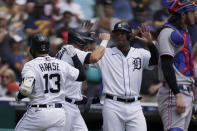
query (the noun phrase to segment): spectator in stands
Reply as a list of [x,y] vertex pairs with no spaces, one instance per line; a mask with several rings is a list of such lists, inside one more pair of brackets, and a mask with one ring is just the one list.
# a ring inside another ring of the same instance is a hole
[[191,37],[192,42],[192,46],[194,46],[197,42],[197,36],[196,38],[197,34],[197,11],[195,11],[195,25],[193,26],[189,26],[188,29],[189,33]]
[[[135,16],[136,17],[128,22],[132,29],[138,29],[138,27],[140,27],[142,23],[146,23],[145,24],[150,26],[152,25],[152,21],[149,20],[147,16],[148,16],[148,12],[145,6],[141,3],[139,4],[137,4],[135,8],[133,8]],[[134,43],[132,46],[136,48],[145,48],[145,44],[139,40],[134,40],[133,44]],[[152,26],[151,28],[153,28]]]
[[87,19],[85,20],[90,19],[94,17],[94,12],[95,0],[74,0],[74,2],[80,5],[84,15],[84,19]]
[[[111,33],[111,31],[116,23],[121,21],[120,19],[113,17],[114,9],[113,10],[113,5],[111,0],[106,0],[104,3],[104,16],[98,17],[91,20],[94,24],[92,28],[92,30],[96,31],[98,33]],[[113,39],[111,39],[108,44],[108,46],[113,46]]]
[[8,63],[10,68],[15,72],[16,76],[16,80],[19,82],[21,82],[22,81],[21,72],[24,65],[27,61],[28,60],[24,60],[25,58],[26,57],[22,54],[21,53],[22,50],[23,52],[24,48],[22,41],[23,42],[22,36],[21,38],[19,35],[14,35],[12,38],[11,44],[12,52],[12,54],[11,52],[8,58]]
[[58,30],[65,25],[64,24],[62,21],[64,21],[62,19],[64,18],[62,13],[61,13],[59,8],[55,5],[57,5],[57,2],[54,2],[53,5],[53,10],[51,14],[51,21],[53,28],[53,32],[54,30],[53,34],[55,32],[56,34],[57,30]]
[[162,27],[166,22],[167,22],[170,15],[167,8],[163,6],[162,9],[159,10],[154,13],[153,18],[153,24],[157,30],[158,32]]
[[23,31],[24,24],[24,20],[27,19],[27,14],[25,12],[25,8],[26,0],[17,0],[15,1],[14,12],[15,12],[12,16],[10,20],[8,29],[10,34],[15,34],[19,35],[24,38],[25,36],[23,35],[25,35]]
[[30,41],[31,36],[38,33],[42,33],[46,35],[47,36],[49,36],[51,28],[49,27],[51,26],[50,19],[46,16],[44,14],[43,7],[44,9],[44,4],[41,2],[36,2],[35,5],[35,9],[33,10],[33,14],[29,16],[25,22],[25,32],[29,38]]
[[146,7],[148,7],[149,3],[149,0],[130,0],[131,4],[131,5],[133,8],[137,8],[139,4],[142,4]]
[[34,0],[27,0],[27,2],[25,8],[26,12],[28,15],[32,15],[34,11],[35,5],[35,4]]
[[8,14],[6,16],[8,19],[8,24],[9,22],[9,21],[14,14],[15,13],[14,10],[14,5],[15,1],[13,0],[5,0],[4,2],[4,6],[0,7],[0,12],[2,12]]
[[2,73],[1,78],[0,93],[1,98],[2,96],[6,96],[8,92],[8,85],[11,83],[16,81],[16,78],[13,70],[9,69],[7,69]]
[[150,14],[152,15],[157,11],[163,8],[162,7],[161,1],[163,0],[149,0],[149,4]]
[[7,17],[7,13],[3,12],[0,12],[0,56],[1,60],[6,61],[7,61],[8,57],[11,52],[11,49],[10,44],[11,38],[8,32],[7,27],[8,20],[9,18]]
[[153,70],[145,70],[143,71],[142,80],[141,91],[140,93],[142,94],[143,98],[144,101],[147,102],[157,102],[156,98],[156,94],[158,90],[162,85],[163,84],[159,81],[158,76],[158,68],[154,68]]
[[83,21],[84,15],[81,9],[80,5],[77,4],[71,0],[62,0],[64,1],[60,1],[59,5],[58,3],[57,6],[60,10],[60,11],[63,15],[63,12],[68,11],[70,11],[72,14],[71,22],[70,23],[70,27],[75,28],[79,27],[79,24]]
[[15,97],[16,93],[17,92],[19,88],[19,84],[15,81],[13,82],[12,82],[8,85],[7,89],[8,87],[7,94],[7,95],[11,97]]
[[68,32],[71,28],[72,29],[69,24],[71,22],[72,14],[71,12],[67,11],[66,10],[63,14],[63,20],[64,26],[57,31],[57,37],[62,38],[65,44],[66,42],[67,44],[68,36]]
[[132,19],[134,18],[131,4],[130,5],[130,0],[113,0],[114,12],[113,17],[115,17],[120,19],[129,20],[127,19]]

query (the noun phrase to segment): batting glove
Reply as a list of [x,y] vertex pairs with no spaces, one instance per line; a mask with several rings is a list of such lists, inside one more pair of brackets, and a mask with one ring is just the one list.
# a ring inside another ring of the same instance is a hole
[[19,103],[20,103],[21,99],[18,98],[19,90],[17,93],[16,91],[15,98],[16,102]]
[[76,51],[74,47],[71,45],[67,45],[63,48],[66,48],[66,53],[71,57],[75,56],[76,55]]

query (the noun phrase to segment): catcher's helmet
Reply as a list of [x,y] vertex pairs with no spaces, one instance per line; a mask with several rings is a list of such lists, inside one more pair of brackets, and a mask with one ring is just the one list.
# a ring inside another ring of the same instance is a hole
[[192,11],[197,9],[196,3],[190,2],[189,2],[186,0],[162,0],[162,4],[169,9],[171,13],[175,13],[173,12],[179,13]]
[[129,40],[131,40],[132,35],[131,34],[131,28],[127,22],[119,22],[117,23],[116,23],[113,30],[112,31],[113,33],[119,30],[126,31],[128,33],[127,38]]
[[33,35],[31,39],[31,43],[30,50],[31,55],[35,58],[36,57],[35,54],[37,53],[41,54],[48,53],[50,49],[50,44],[48,38],[44,35],[40,33],[39,34]]
[[78,45],[79,46],[85,46],[86,45],[86,41],[84,37],[76,30],[72,30],[68,32],[68,43],[74,43]]

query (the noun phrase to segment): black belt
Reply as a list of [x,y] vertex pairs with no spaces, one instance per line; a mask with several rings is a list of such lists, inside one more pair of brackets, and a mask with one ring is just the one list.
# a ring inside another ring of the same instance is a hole
[[[74,104],[78,105],[85,104],[86,104],[87,100],[86,102],[84,101],[74,101],[73,105]],[[71,103],[73,102],[73,99],[67,98],[65,98],[65,101]]]
[[56,104],[42,104],[34,105],[30,105],[30,107],[35,107],[44,108],[48,108],[52,107],[57,108],[61,108],[62,106],[62,104],[58,103],[54,103]]
[[[138,97],[136,101],[136,99],[134,97],[132,98],[122,99],[124,98],[117,97],[117,99],[116,100],[121,102],[127,103],[131,103],[137,101],[138,100],[141,100],[142,98],[143,97]],[[106,98],[114,100],[116,99],[114,99],[115,97],[115,96],[108,94],[105,95]]]

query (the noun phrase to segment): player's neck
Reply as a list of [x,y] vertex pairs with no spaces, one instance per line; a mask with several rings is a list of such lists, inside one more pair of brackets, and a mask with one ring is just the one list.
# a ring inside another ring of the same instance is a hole
[[50,56],[48,54],[38,54],[37,57],[39,57]]
[[117,46],[118,49],[122,52],[124,52],[130,50],[130,45],[126,45],[128,46]]

